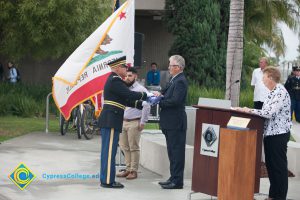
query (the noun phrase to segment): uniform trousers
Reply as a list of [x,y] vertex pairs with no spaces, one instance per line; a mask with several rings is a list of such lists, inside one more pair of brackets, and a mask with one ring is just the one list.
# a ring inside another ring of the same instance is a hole
[[291,99],[291,113],[292,115],[294,111],[295,115],[295,117],[297,122],[300,122],[300,101],[295,99]]
[[184,173],[185,157],[185,152],[186,134],[186,130],[175,130],[177,129],[172,130],[162,129],[162,131],[166,138],[168,155],[170,163],[170,173],[171,177],[168,179],[172,182],[178,186],[183,186]]
[[133,121],[124,121],[123,124],[123,129],[121,135],[120,133],[120,138],[119,143],[120,147],[124,153],[125,157],[126,169],[128,171],[133,171],[137,172],[138,170],[139,163],[140,157],[140,147],[139,145],[141,132],[139,130],[139,126],[140,122],[139,120],[135,120]]
[[264,137],[264,142],[265,158],[270,184],[269,193],[269,197],[275,200],[285,200],[287,195],[288,187],[288,179],[287,156],[287,144],[289,140],[290,136],[290,132],[289,133],[277,135]]
[[119,131],[118,131],[113,128],[102,128],[100,129],[102,141],[101,151],[101,155],[100,158],[101,158],[100,179],[101,183],[107,184],[111,184],[115,182],[115,176],[116,172],[115,165],[115,158],[117,150],[118,143],[119,137]]

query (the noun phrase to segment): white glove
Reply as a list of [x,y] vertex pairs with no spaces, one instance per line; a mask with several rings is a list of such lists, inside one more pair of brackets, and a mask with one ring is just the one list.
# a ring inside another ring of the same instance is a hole
[[155,96],[154,95],[154,94],[150,92],[147,92],[147,97]]

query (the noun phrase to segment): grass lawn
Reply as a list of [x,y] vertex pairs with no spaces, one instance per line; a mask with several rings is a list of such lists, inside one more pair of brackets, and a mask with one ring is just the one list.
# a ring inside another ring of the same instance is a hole
[[[45,118],[24,118],[13,116],[6,116],[4,117],[0,117],[0,142],[11,138],[26,134],[31,132],[40,131],[45,131]],[[59,130],[59,120],[57,119],[51,119],[49,122],[49,132],[58,132]]]
[[[6,140],[19,136],[32,132],[39,131],[45,131],[45,118],[24,118],[13,116],[6,116],[4,117],[0,117],[0,142]],[[59,120],[58,118],[56,119],[50,119],[49,122],[49,132],[59,132]],[[146,124],[145,129],[159,129],[159,127],[157,123],[150,123]]]

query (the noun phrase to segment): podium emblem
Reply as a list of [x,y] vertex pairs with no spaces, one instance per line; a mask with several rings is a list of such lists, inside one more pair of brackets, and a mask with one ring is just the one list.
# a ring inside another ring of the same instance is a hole
[[203,134],[204,140],[206,143],[207,147],[211,147],[215,142],[217,140],[217,136],[213,128],[214,127],[209,126]]
[[219,139],[220,126],[215,124],[209,124],[203,123],[202,126],[201,141],[200,150],[200,154],[213,157],[218,157]]

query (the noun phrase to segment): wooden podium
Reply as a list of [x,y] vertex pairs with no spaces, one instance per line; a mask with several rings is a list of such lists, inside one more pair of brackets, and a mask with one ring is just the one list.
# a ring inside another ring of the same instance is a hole
[[256,148],[257,134],[256,130],[250,130],[246,131],[236,130],[221,128],[220,132],[220,136],[221,140],[219,144],[219,156],[218,179],[218,191],[217,195],[219,200],[253,200],[254,193],[255,171],[255,159]]
[[[254,192],[258,194],[260,183],[260,174],[263,130],[264,122],[264,118],[256,115],[228,109],[200,106],[193,106],[197,108],[196,117],[196,125],[195,130],[194,151],[193,165],[192,180],[192,190],[195,192],[199,192],[214,196],[218,196],[218,184],[220,187],[219,192],[224,189],[228,190],[228,188],[222,188],[223,182],[218,183],[219,181],[229,180],[219,175],[219,166],[223,170],[229,170],[228,173],[234,173],[238,168],[234,165],[240,164],[239,161],[244,162],[241,155],[235,155],[237,149],[239,148],[245,150],[246,145],[237,141],[244,141],[245,137],[238,138],[242,131],[240,131],[225,129],[231,116],[247,118],[251,118],[248,127],[251,131],[247,131],[246,135],[253,141],[253,137],[255,138],[253,149],[255,150],[253,159],[255,164],[254,167]],[[202,123],[220,125],[219,152],[219,156],[217,157],[206,156],[200,154],[202,131]],[[219,163],[220,154],[222,158],[228,158],[221,153],[227,153],[230,152],[233,157],[230,157],[226,160]],[[244,153],[251,154],[251,148],[245,151]],[[228,138],[222,135],[229,134],[230,131],[230,137]],[[246,147],[251,147],[252,143],[250,142]],[[222,170],[222,174],[227,173]],[[229,186],[234,189],[234,185]],[[231,149],[228,146],[233,145]],[[248,170],[251,171],[251,166]],[[251,138],[251,132],[253,136]],[[250,160],[246,162],[252,162]],[[244,173],[241,170],[240,173]],[[233,179],[232,181],[237,181]]]

